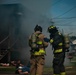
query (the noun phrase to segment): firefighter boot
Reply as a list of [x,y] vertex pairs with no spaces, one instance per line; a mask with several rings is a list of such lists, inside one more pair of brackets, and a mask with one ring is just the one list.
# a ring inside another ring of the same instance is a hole
[[61,75],[59,74],[53,74],[56,75]]
[[67,75],[65,74],[67,73],[64,72],[60,73],[60,75]]

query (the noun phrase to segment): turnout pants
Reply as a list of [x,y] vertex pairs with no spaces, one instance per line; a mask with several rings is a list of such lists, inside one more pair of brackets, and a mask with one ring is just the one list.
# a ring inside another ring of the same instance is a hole
[[30,75],[42,75],[43,73],[43,69],[45,60],[44,55],[40,55],[36,56],[32,55],[31,58],[30,62],[31,62]]
[[60,53],[54,54],[53,64],[53,68],[54,70],[53,71],[54,75],[65,75],[65,69],[64,65],[65,53],[63,52],[64,53]]

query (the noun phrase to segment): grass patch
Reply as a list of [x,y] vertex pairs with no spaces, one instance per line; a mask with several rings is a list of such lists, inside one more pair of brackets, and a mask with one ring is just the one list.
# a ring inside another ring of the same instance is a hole
[[0,66],[0,73],[15,73],[15,67],[11,66],[8,67]]
[[44,72],[46,73],[53,72],[53,68],[51,67],[44,67]]

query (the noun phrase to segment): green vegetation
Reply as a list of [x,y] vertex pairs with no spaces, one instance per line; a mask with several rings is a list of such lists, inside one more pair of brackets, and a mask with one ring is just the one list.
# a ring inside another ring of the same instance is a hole
[[0,66],[0,73],[15,73],[15,67],[12,66],[8,67]]
[[76,66],[76,56],[74,56],[72,60],[71,58],[71,62],[73,66]]

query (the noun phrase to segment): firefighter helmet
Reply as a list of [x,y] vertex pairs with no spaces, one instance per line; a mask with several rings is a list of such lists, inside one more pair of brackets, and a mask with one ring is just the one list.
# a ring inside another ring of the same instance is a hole
[[57,31],[57,30],[56,26],[52,25],[48,27],[48,32],[51,33]]
[[37,25],[36,25],[34,29],[35,32],[38,31],[42,32],[42,27]]

